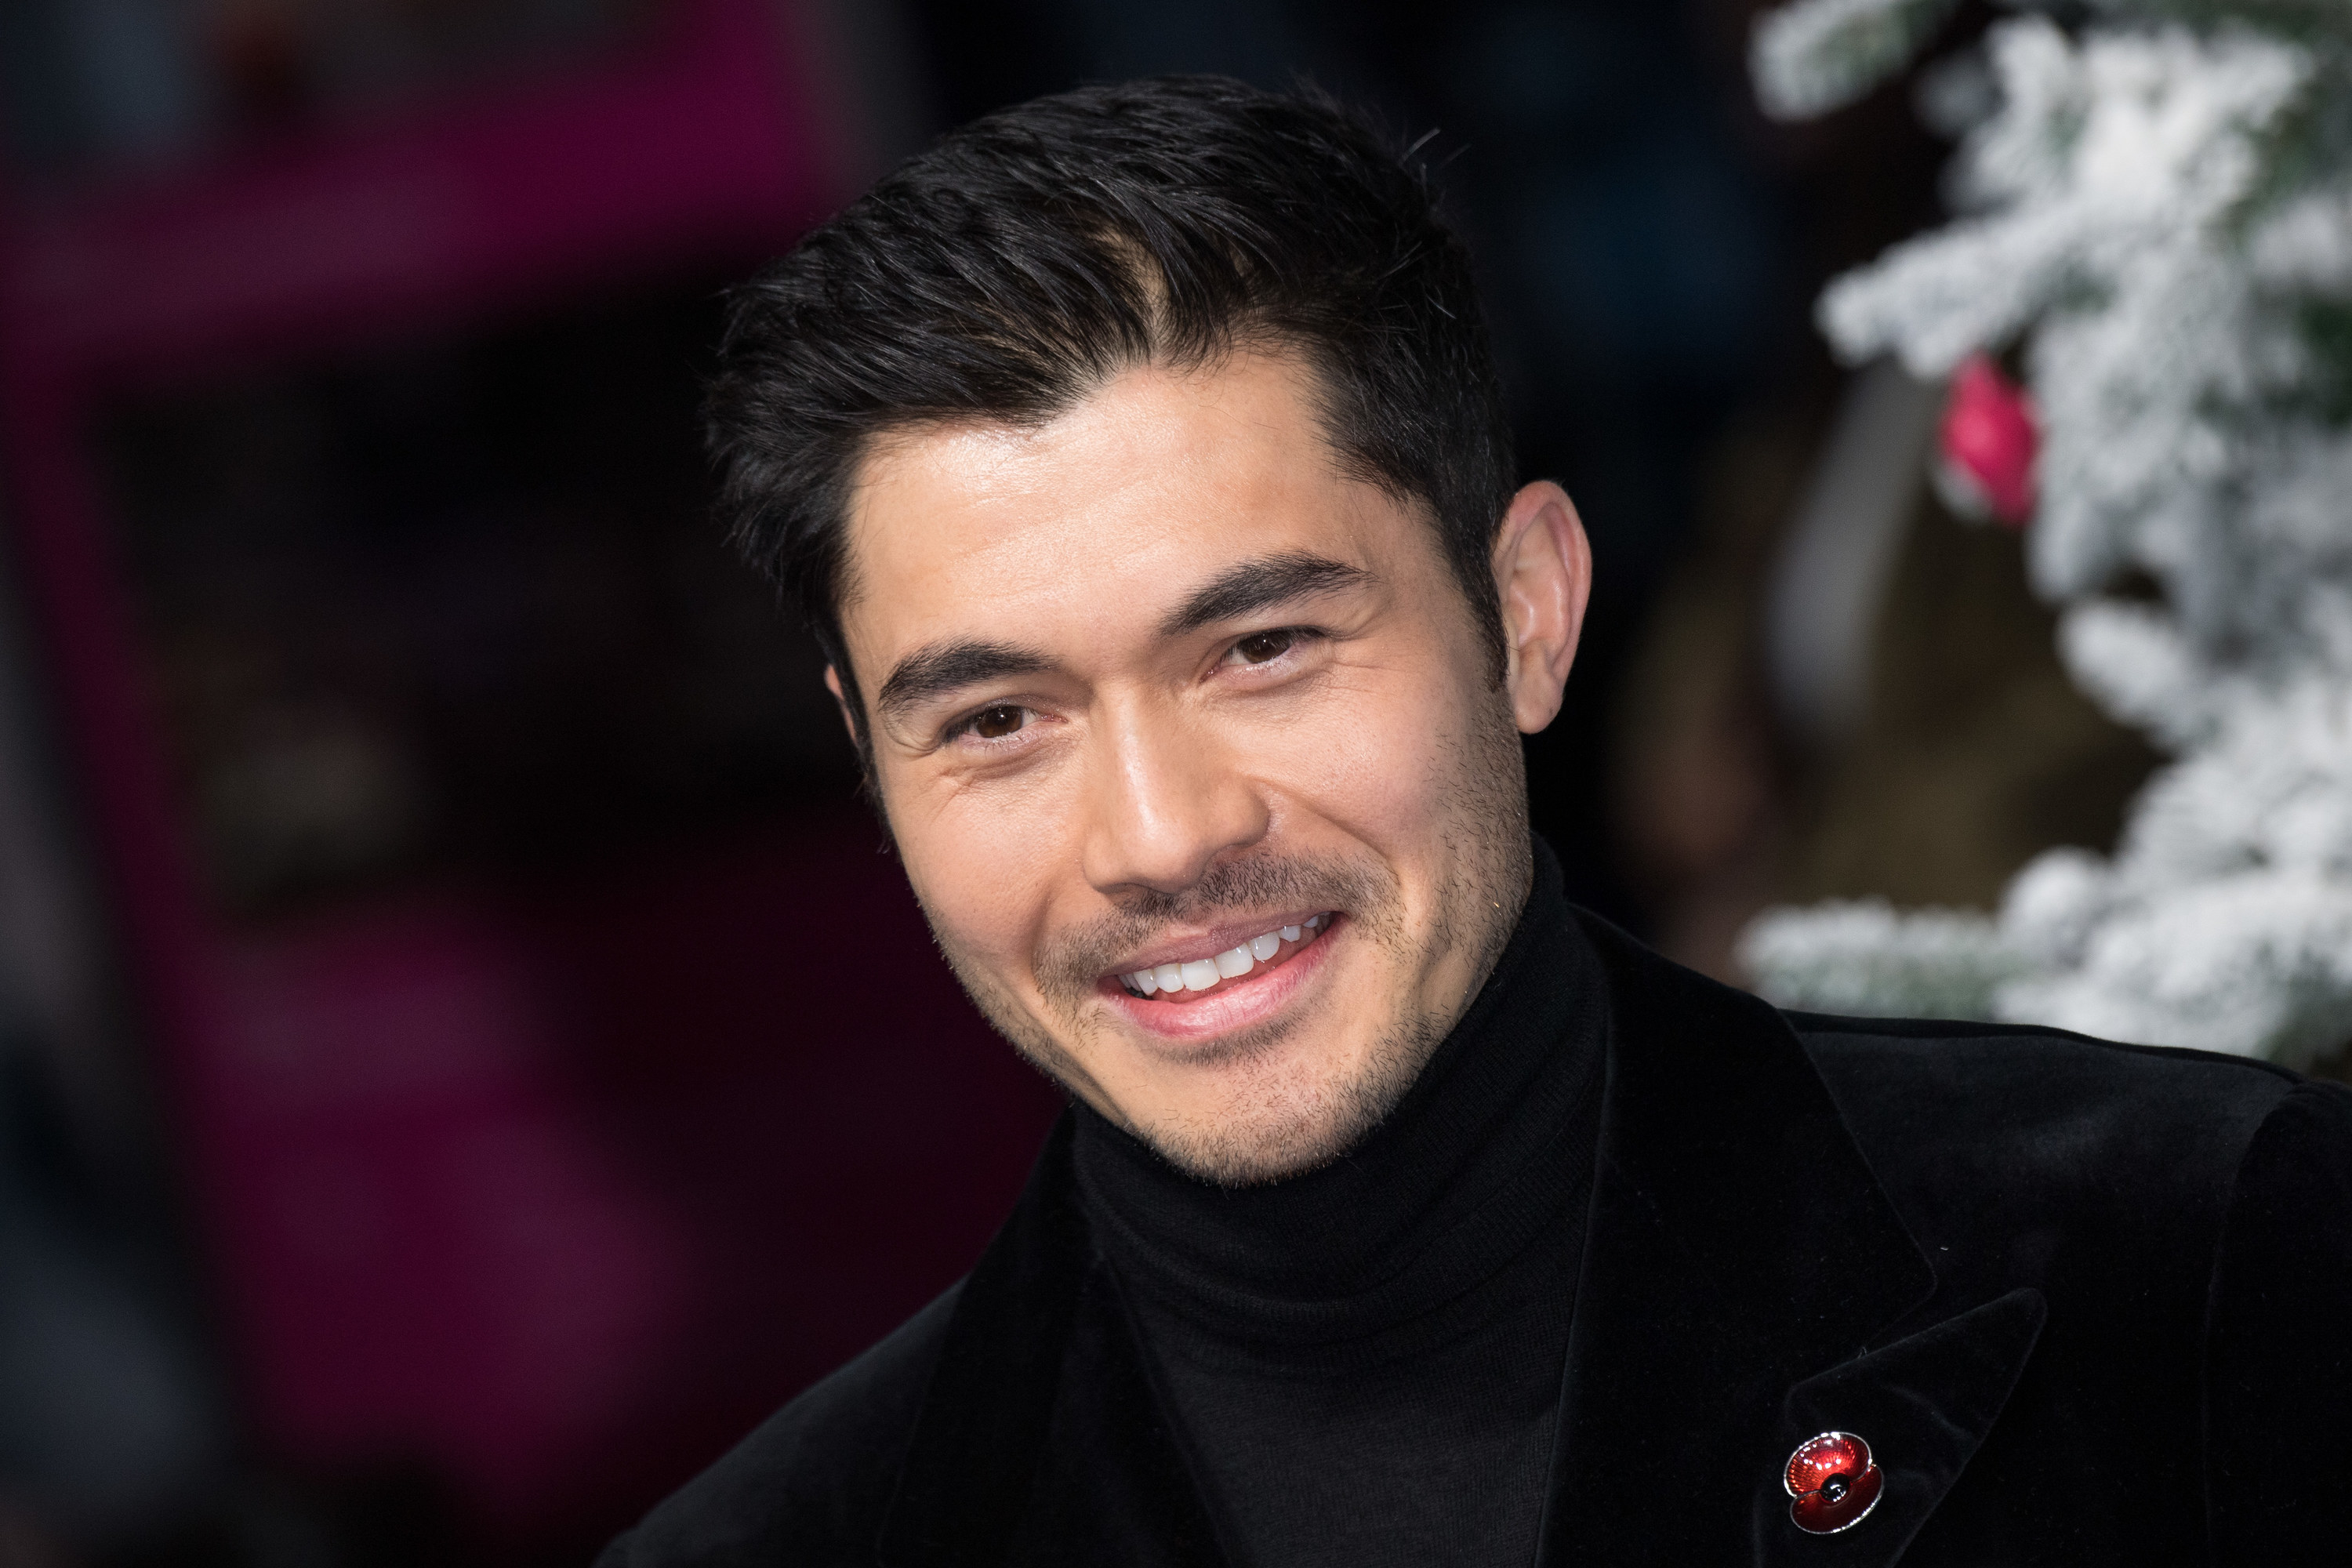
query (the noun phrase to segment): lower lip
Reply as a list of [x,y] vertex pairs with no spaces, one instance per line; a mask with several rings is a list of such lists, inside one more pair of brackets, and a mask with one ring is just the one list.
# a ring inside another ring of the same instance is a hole
[[1172,1003],[1135,996],[1112,979],[1105,979],[1097,993],[1139,1029],[1172,1045],[1208,1044],[1224,1036],[1260,1024],[1280,1011],[1324,964],[1326,950],[1341,935],[1346,922],[1341,917],[1328,916],[1320,934],[1280,964],[1226,985],[1193,1002]]

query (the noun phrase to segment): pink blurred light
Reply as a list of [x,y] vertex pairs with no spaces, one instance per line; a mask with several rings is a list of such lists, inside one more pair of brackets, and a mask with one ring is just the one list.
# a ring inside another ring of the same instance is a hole
[[425,1456],[444,1465],[464,1496],[493,1515],[521,1521],[561,1504],[565,1475],[643,1392],[698,1270],[679,1251],[680,1223],[615,1156],[557,1063],[579,1029],[550,1008],[526,944],[460,898],[364,912],[341,926],[255,940],[223,928],[194,873],[102,489],[89,458],[89,418],[101,399],[127,386],[198,379],[263,358],[309,356],[551,304],[635,279],[772,252],[841,199],[845,156],[824,113],[821,63],[794,53],[789,9],[759,0],[696,0],[671,7],[649,47],[595,69],[404,121],[231,154],[215,166],[0,213],[0,463],[8,484],[8,522],[39,616],[58,702],[177,1118],[200,1238],[213,1254],[268,1436],[304,1461]]
[[629,1413],[679,1329],[694,1269],[676,1221],[644,1193],[583,1122],[560,1072],[560,1018],[522,937],[467,900],[437,897],[238,944],[223,971],[222,1049],[191,1066],[191,1112],[207,1129],[215,1225],[265,1425],[278,1443],[310,1465],[360,1467],[424,1456],[441,1463],[490,1514],[523,1520],[561,1503],[563,1479]]
[[844,153],[817,112],[810,62],[790,58],[777,11],[754,0],[707,0],[673,14],[664,47],[597,74],[538,83],[520,92],[396,126],[345,132],[252,153],[156,184],[125,186],[19,214],[0,283],[0,332],[13,359],[78,377],[148,374],[222,352],[297,345],[308,353],[337,336],[376,336],[414,322],[447,322],[704,253],[778,245],[838,199]]

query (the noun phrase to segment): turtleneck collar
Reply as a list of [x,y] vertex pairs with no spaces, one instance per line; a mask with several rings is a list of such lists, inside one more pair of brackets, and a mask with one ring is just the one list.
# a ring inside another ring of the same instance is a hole
[[1102,1246],[1123,1279],[1212,1336],[1307,1345],[1370,1340],[1466,1294],[1516,1257],[1589,1183],[1608,1008],[1597,961],[1573,920],[1552,853],[1538,839],[1531,896],[1492,975],[1391,1114],[1349,1153],[1327,1167],[1265,1186],[1229,1190],[1180,1173],[1140,1142],[1080,1105],[1074,1149],[1076,1178]]

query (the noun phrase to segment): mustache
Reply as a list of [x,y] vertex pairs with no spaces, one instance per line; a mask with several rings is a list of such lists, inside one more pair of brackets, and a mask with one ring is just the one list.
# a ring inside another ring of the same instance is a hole
[[1395,896],[1394,879],[1374,862],[1334,858],[1267,855],[1214,864],[1192,885],[1174,893],[1148,889],[1128,895],[1118,909],[1057,933],[1039,953],[1035,972],[1041,989],[1053,999],[1070,1004],[1092,994],[1097,981],[1117,963],[1171,924],[1209,924],[1234,914],[1309,908],[1346,912],[1371,931],[1380,931]]

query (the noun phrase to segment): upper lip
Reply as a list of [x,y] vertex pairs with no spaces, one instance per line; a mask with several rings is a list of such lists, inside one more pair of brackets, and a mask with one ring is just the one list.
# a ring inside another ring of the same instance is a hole
[[1121,975],[1160,965],[1204,959],[1242,945],[1271,931],[1303,925],[1306,920],[1332,911],[1312,907],[1298,910],[1226,922],[1199,930],[1189,935],[1171,935],[1132,955],[1108,972],[1111,976]]

